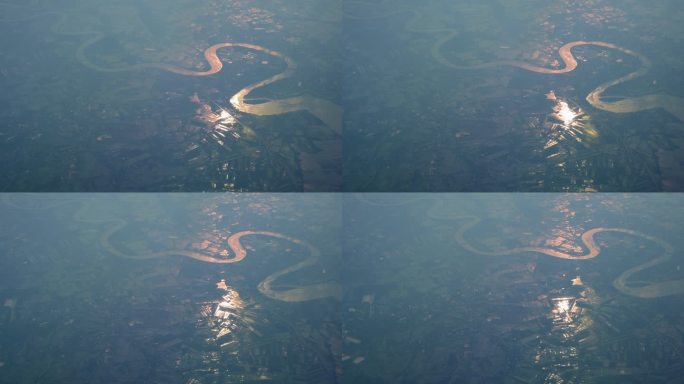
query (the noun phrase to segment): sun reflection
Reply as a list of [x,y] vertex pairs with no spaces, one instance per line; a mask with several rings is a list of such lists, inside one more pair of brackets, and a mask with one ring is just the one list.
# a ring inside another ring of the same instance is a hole
[[197,117],[200,121],[204,122],[209,129],[211,137],[221,146],[225,145],[227,138],[236,141],[244,137],[250,138],[254,136],[253,130],[241,122],[235,113],[233,113],[226,107],[222,107],[215,103],[215,108],[209,104],[202,102],[196,94],[190,99],[194,103],[199,104],[199,108],[196,111]]
[[[556,291],[559,295],[550,299],[551,309],[546,317],[552,321],[552,327],[548,335],[541,344],[534,357],[534,362],[546,371],[544,382],[553,383],[567,382],[563,379],[572,376],[580,366],[580,354],[588,348],[593,348],[598,341],[594,327],[594,322],[587,308],[595,308],[600,302],[594,290],[583,284],[580,292],[576,289],[561,288]],[[582,281],[578,275],[573,281]]]
[[575,302],[575,298],[571,297],[560,297],[552,299],[553,306],[552,313],[552,317],[554,322],[567,323],[573,323],[573,310]]
[[[578,142],[582,142],[586,139],[591,139],[597,137],[598,133],[591,123],[591,117],[587,114],[578,106],[573,106],[569,101],[558,98],[552,90],[546,95],[548,100],[552,100],[554,103],[551,113],[548,114],[544,125],[549,131],[550,135],[544,147],[545,150],[555,146],[567,139],[571,138]],[[548,157],[554,157],[559,153],[553,153]]]
[[561,195],[554,199],[550,211],[553,215],[552,223],[549,227],[548,233],[544,235],[543,240],[544,246],[557,249],[565,253],[579,255],[584,254],[584,249],[580,240],[581,236],[586,230],[585,226],[577,216],[577,212],[574,207],[578,199],[581,201],[582,198],[572,198],[565,195]]
[[224,278],[216,283],[216,287],[223,292],[221,298],[217,301],[204,303],[199,313],[207,319],[209,327],[213,332],[215,341],[222,350],[226,352],[236,352],[240,345],[241,337],[236,334],[252,333],[260,336],[260,334],[254,327],[254,312],[245,309],[248,306],[244,299],[240,296],[239,292],[228,284]]
[[[600,305],[601,301],[595,290],[581,281],[581,277],[578,276],[571,280],[573,286],[580,286],[579,290],[574,290],[577,294],[565,294],[551,299],[551,310],[547,317],[553,322],[552,333],[558,335],[562,343],[569,342],[573,343],[578,342],[581,344],[585,342],[592,341],[595,336],[593,329],[594,322],[592,318],[591,313],[587,308],[595,308]],[[564,288],[559,291],[570,292]]]
[[573,111],[570,107],[567,102],[563,101],[559,101],[557,105],[557,109],[556,116],[559,120],[563,122],[564,125],[569,126],[581,112],[579,109],[578,112]]
[[238,131],[238,125],[239,123],[236,117],[226,110],[219,107],[216,112],[209,104],[203,104],[198,110],[198,118],[202,121],[206,123],[211,130],[210,134],[220,145],[224,145],[226,138],[232,137],[235,140],[240,139],[240,135]]

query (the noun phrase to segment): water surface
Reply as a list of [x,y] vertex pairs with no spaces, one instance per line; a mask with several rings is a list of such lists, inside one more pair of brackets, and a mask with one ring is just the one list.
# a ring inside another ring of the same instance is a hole
[[[337,41],[340,16],[337,1],[209,1],[166,0],[162,1],[91,1],[33,2],[11,1],[0,3],[0,49],[0,88],[0,153],[0,184],[5,191],[290,191],[339,189],[341,148],[340,133],[306,111],[260,116],[236,110],[228,100],[243,87],[279,74],[287,67],[282,59],[258,50],[234,47],[218,51],[224,69],[209,77],[192,77],[152,68],[132,69],[139,64],[159,63],[197,71],[209,69],[202,52],[213,44],[228,42],[258,45],[291,58],[298,67],[290,77],[252,91],[247,101],[254,104],[304,95],[338,105],[340,58]],[[231,120],[208,121],[207,112],[231,114]]]
[[335,383],[340,350],[338,302],[334,296],[312,300],[286,301],[269,297],[259,285],[265,278],[312,257],[306,246],[285,239],[262,235],[245,236],[241,240],[247,255],[238,263],[218,264],[182,256],[189,251],[226,260],[236,255],[226,242],[230,235],[247,230],[278,232],[309,244],[321,253],[314,264],[279,275],[269,289],[281,293],[318,284],[337,284],[341,224],[338,199],[330,195],[276,195],[224,194],[213,196],[175,194],[163,195],[142,194],[66,195],[41,194],[37,195],[2,195],[0,228],[0,365],[0,383],[46,382],[169,383],[307,382]]
[[[681,196],[660,195],[496,194],[359,194],[345,196],[345,260],[341,274],[346,293],[342,314],[343,355],[342,360],[345,381],[356,383],[573,383],[675,383],[684,374],[682,340],[684,284],[681,231]],[[652,236],[670,244],[674,250],[668,260],[646,268],[627,279],[627,286],[638,289],[670,281],[677,289],[655,298],[641,298],[624,292],[624,287],[614,281],[626,271],[662,256],[664,250],[658,242],[620,232],[600,232],[593,237],[602,251],[596,257],[585,260],[562,259],[537,252],[503,252],[517,247],[538,247],[578,256],[588,253],[580,238],[584,232],[599,227],[628,229]],[[459,238],[459,230],[475,219],[480,220]]]
[[[680,195],[548,194],[225,194],[209,196],[195,194],[5,195],[0,210],[0,382],[228,383],[249,382],[298,383],[546,383],[589,382],[612,383],[675,383],[683,375],[684,283],[681,230],[684,204]],[[232,239],[245,231],[263,231],[242,236],[243,258],[231,263],[239,254]],[[592,247],[600,251],[585,259]]]
[[[346,60],[343,95],[346,111],[344,143],[344,190],[355,191],[682,191],[682,142],[684,121],[660,108],[632,113],[616,113],[595,108],[584,98],[600,84],[635,71],[642,65],[636,57],[605,47],[583,46],[573,49],[579,63],[578,69],[563,75],[540,74],[509,66],[472,67],[513,60],[555,70],[564,66],[556,51],[564,44],[578,40],[608,42],[638,52],[652,62],[647,74],[607,89],[603,99],[608,103],[651,94],[666,94],[677,98],[680,113],[684,108],[682,101],[681,8],[677,1],[665,0],[650,2],[601,0],[597,1],[432,1],[418,3],[407,1],[347,1],[343,29]],[[568,103],[581,120],[569,124],[552,116],[560,101]],[[472,69],[454,69],[439,60],[466,67]],[[556,100],[546,99],[552,92]]]

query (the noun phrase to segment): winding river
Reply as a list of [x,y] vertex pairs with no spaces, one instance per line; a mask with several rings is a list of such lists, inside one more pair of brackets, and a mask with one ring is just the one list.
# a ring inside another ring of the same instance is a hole
[[122,251],[114,245],[111,239],[119,231],[128,226],[128,222],[120,218],[111,217],[105,218],[89,218],[86,212],[90,209],[90,204],[85,204],[73,215],[76,221],[87,223],[110,224],[100,237],[100,244],[106,251],[115,256],[126,259],[141,260],[173,256],[181,256],[204,262],[218,264],[227,264],[240,262],[246,257],[248,253],[242,242],[243,237],[261,236],[281,239],[298,245],[308,250],[308,256],[304,260],[269,275],[258,284],[258,290],[264,295],[272,299],[288,302],[301,302],[327,298],[342,300],[342,288],[337,282],[326,282],[314,284],[283,290],[274,289],[275,282],[281,277],[286,275],[317,264],[321,256],[320,249],[302,240],[273,231],[245,230],[234,233],[227,238],[225,251],[233,255],[230,257],[184,249],[172,249],[155,252],[146,252],[133,254]]
[[[292,77],[298,68],[294,60],[282,53],[256,44],[237,42],[225,42],[212,45],[204,50],[204,57],[209,65],[209,69],[196,71],[165,63],[158,63],[150,62],[112,67],[104,67],[94,63],[87,55],[87,50],[105,37],[104,33],[94,30],[69,30],[67,25],[69,21],[68,15],[62,12],[46,11],[23,17],[0,20],[4,22],[21,22],[39,18],[51,18],[55,20],[51,27],[52,32],[59,35],[85,37],[84,41],[80,43],[76,51],[76,58],[81,64],[90,69],[98,72],[113,73],[151,69],[161,70],[184,76],[209,76],[219,73],[224,66],[218,55],[218,50],[231,47],[246,49],[263,53],[269,55],[285,62],[286,68],[282,71],[272,76],[244,87],[230,98],[231,105],[241,112],[259,116],[273,116],[292,112],[305,111],[311,114],[317,118],[337,134],[341,134],[343,109],[338,105],[326,100],[306,95],[296,96],[279,99],[270,99],[264,102],[252,104],[247,102],[247,97],[252,91],[286,79]],[[3,7],[12,5],[0,3]]]
[[[558,53],[564,65],[562,68],[548,68],[534,65],[521,61],[503,60],[471,65],[465,65],[453,62],[444,55],[444,46],[461,34],[458,29],[447,27],[436,27],[423,20],[427,17],[420,12],[412,9],[395,9],[384,13],[364,11],[357,14],[345,13],[345,17],[357,20],[371,20],[401,14],[407,14],[412,15],[404,25],[404,29],[411,32],[436,34],[440,36],[432,44],[430,48],[430,54],[433,59],[446,66],[458,70],[474,70],[510,66],[537,73],[555,75],[570,73],[578,67],[578,62],[572,51],[575,47],[586,46],[595,46],[615,50],[638,59],[640,64],[639,68],[625,75],[599,85],[586,96],[586,101],[595,108],[615,113],[629,113],[661,108],[684,122],[684,99],[675,96],[664,94],[653,94],[631,97],[624,97],[616,101],[607,101],[602,99],[603,94],[610,88],[645,75],[650,71],[651,61],[643,55],[630,49],[609,42],[597,41],[570,41],[559,48]],[[352,5],[361,9],[378,6],[370,3],[351,1]]]

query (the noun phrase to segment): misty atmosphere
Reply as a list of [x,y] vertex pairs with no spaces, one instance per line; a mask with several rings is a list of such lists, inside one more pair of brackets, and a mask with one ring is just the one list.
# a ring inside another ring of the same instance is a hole
[[5,1],[1,3],[0,78],[2,93],[0,139],[1,183],[4,191],[387,191],[557,191],[680,191],[684,189],[682,158],[684,106],[681,47],[682,11],[678,0],[660,0],[653,2],[606,0],[443,1],[235,0],[230,1],[150,0],[100,1]]
[[344,45],[345,63],[342,98],[345,111],[343,186],[345,191],[495,191],[683,191],[682,147],[684,143],[684,85],[682,45],[684,11],[678,0],[636,1],[625,0],[413,1],[345,1]]
[[684,52],[684,6],[677,0],[0,0],[0,384],[48,383],[167,384],[279,383],[572,384],[679,384],[684,376]]
[[681,230],[684,205],[680,195],[490,194],[132,194],[18,195],[3,196],[0,282],[0,371],[3,382],[330,383],[571,383],[676,383],[683,373],[682,304],[684,285]]
[[341,108],[339,102],[341,60],[339,38],[341,17],[338,2],[313,0],[277,1],[203,1],[173,0],[73,1],[3,1],[0,5],[0,86],[3,90],[0,103],[0,161],[3,165],[0,180],[4,191],[320,191],[340,189],[341,165]]

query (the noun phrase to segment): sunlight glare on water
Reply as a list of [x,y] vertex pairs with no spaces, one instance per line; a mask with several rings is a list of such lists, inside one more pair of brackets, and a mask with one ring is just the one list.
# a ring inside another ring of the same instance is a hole
[[574,120],[578,115],[568,104],[567,102],[563,101],[559,101],[557,108],[558,108],[557,117],[562,121],[565,126],[569,126]]

